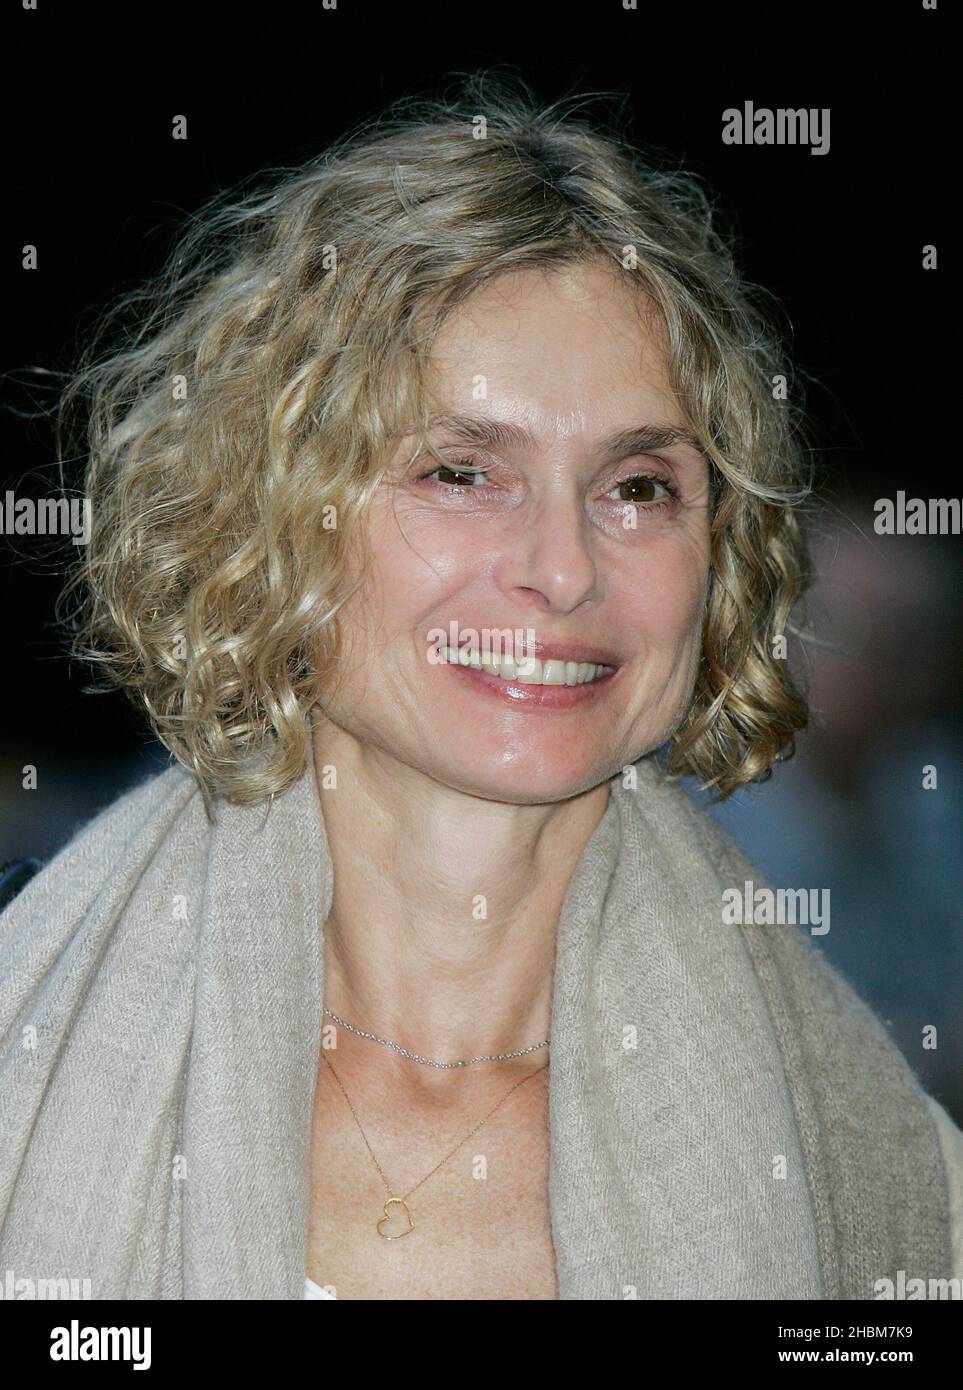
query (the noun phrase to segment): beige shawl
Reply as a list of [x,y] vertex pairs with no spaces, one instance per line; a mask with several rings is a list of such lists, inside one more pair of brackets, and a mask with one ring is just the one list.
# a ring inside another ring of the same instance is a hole
[[[323,927],[332,899],[332,868],[313,766],[268,809],[219,803],[212,827],[192,777],[176,764],[107,807],[34,878],[0,918],[0,1267],[31,1278],[90,1278],[94,1298],[301,1299],[305,1269],[311,1122],[324,996]],[[799,928],[723,925],[722,891],[755,875],[707,813],[642,759],[634,791],[613,778],[607,810],[574,870],[558,928],[550,1057],[550,1208],[562,1299],[874,1297],[873,1281],[902,1269],[925,1278],[950,1274],[948,1180],[930,1105],[887,1035]]]

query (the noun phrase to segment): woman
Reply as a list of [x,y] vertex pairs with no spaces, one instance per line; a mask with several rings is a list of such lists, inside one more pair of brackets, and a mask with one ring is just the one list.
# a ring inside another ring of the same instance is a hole
[[651,170],[616,137],[504,87],[469,87],[460,104],[425,103],[343,140],[323,158],[199,219],[149,303],[134,344],[84,367],[66,398],[91,397],[87,484],[94,529],[78,576],[77,646],[144,707],[175,764],[98,815],[16,898],[3,918],[3,1263],[27,1278],[90,1277],[94,1298],[877,1298],[881,1279],[959,1277],[961,1134],[918,1084],[882,1028],[799,930],[727,919],[726,891],[759,876],[673,780],[688,772],[723,796],[767,775],[807,718],[781,642],[806,576],[799,510],[807,493],[794,421],[769,384],[785,366],[692,180]]

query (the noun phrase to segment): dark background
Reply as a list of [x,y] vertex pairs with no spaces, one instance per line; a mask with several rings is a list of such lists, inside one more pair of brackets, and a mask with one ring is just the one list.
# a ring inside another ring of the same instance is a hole
[[[958,150],[949,137],[951,13],[916,3],[675,5],[624,10],[620,0],[563,8],[542,4],[294,4],[40,3],[37,12],[7,9],[8,70],[21,84],[9,117],[5,182],[11,197],[2,267],[9,331],[2,362],[3,485],[22,495],[50,494],[55,468],[49,425],[22,416],[42,398],[24,368],[66,369],[105,305],[160,267],[182,220],[214,192],[271,165],[295,165],[396,96],[445,86],[457,70],[491,67],[521,74],[542,98],[600,89],[625,93],[637,142],[707,178],[735,232],[741,268],[775,295],[807,393],[824,508],[817,545],[822,577],[813,613],[829,646],[812,648],[809,665],[814,724],[773,780],[716,810],[774,885],[831,889],[832,930],[818,942],[887,1022],[922,1081],[963,1124],[963,937],[960,926],[959,538],[877,536],[872,502],[896,492],[939,497],[959,491],[951,419],[958,398],[949,348],[949,197]],[[87,673],[67,665],[51,622],[61,569],[54,541],[0,537],[0,577],[6,673],[0,729],[0,857],[53,854],[80,823],[168,758],[121,696],[82,694]],[[749,100],[758,107],[831,108],[831,151],[821,157],[802,147],[722,145],[722,110]],[[21,270],[21,246],[38,245],[39,270]],[[923,245],[939,247],[940,270],[921,269]],[[25,794],[20,769],[36,764],[40,788]],[[922,766],[934,763],[940,789],[921,790]],[[920,1048],[924,1025],[939,1027],[938,1050]],[[171,139],[172,116],[187,116],[189,139]]]

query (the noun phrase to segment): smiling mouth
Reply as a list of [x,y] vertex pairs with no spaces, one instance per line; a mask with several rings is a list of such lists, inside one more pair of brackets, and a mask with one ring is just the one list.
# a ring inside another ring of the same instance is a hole
[[484,655],[464,649],[445,647],[440,652],[444,664],[473,668],[498,678],[507,684],[549,687],[571,687],[594,683],[615,673],[615,667],[597,663],[568,661],[551,658],[542,659],[536,656],[520,657],[494,653]]

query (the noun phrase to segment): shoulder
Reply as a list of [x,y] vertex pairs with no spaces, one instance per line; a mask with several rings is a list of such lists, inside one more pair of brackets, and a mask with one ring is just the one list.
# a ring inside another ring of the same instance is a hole
[[124,866],[145,859],[187,809],[196,809],[203,818],[202,798],[194,777],[178,763],[148,776],[75,828],[69,839],[46,864],[36,859],[18,859],[5,866],[0,883],[0,955],[11,946],[11,934],[16,926],[47,912],[52,899],[79,905],[97,893],[111,875],[123,871]]
[[0,913],[43,866],[43,861],[34,857],[27,857],[13,860],[0,865]]
[[650,754],[631,766],[631,777],[620,775],[611,780],[612,792],[624,817],[630,818],[640,831],[658,835],[663,844],[672,846],[673,864],[666,864],[667,871],[686,872],[708,877],[713,883],[724,886],[742,881],[746,876],[754,876],[756,883],[763,880],[733,839],[708,808],[687,791],[680,781],[668,779],[654,756]]
[[684,898],[694,928],[698,912],[708,928],[731,932],[747,953],[776,1034],[801,1133],[818,1186],[831,1194],[829,1200],[843,1229],[858,1210],[864,1229],[925,1231],[935,1225],[944,1230],[949,1196],[949,1239],[956,1268],[963,1260],[963,1135],[924,1088],[891,1031],[891,1025],[865,1002],[805,927],[796,921],[738,920],[724,927],[721,906],[725,889],[742,890],[747,879],[758,889],[772,887],[714,816],[678,783],[668,783],[645,758],[639,766],[638,789],[615,792],[640,829],[644,822],[658,849],[675,861],[666,871],[682,874],[689,888]]
[[[0,914],[0,1038],[10,1040],[12,1065],[34,1067],[27,1091],[47,1083],[69,1033],[93,1029],[118,1039],[144,1018],[145,1000],[161,980],[179,981],[184,976],[193,947],[188,914],[173,910],[203,888],[203,868],[209,845],[203,798],[193,775],[177,764],[138,783],[77,828],[68,842],[36,873]],[[27,1052],[15,1041],[27,1026],[41,1040],[38,1051]],[[42,1054],[44,1068],[34,1064]]]
[[935,1123],[946,1172],[949,1197],[952,1261],[951,1277],[963,1279],[963,1134],[942,1106],[931,1096],[926,1096],[927,1103]]

